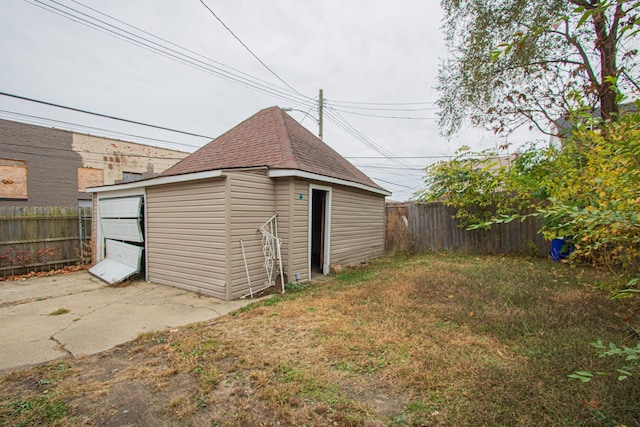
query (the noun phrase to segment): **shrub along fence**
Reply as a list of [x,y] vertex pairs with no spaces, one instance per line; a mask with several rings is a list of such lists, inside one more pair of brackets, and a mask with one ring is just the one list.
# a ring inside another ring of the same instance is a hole
[[90,263],[91,219],[91,208],[69,207],[0,207],[0,277],[5,277],[27,273],[33,271],[43,271],[55,269],[70,265]]
[[[427,203],[416,203],[410,202],[404,207],[400,204],[387,204],[387,247],[388,251],[409,250],[418,252],[431,251],[458,251],[474,254],[519,254],[541,256],[545,256],[549,253],[550,245],[539,232],[542,226],[542,219],[536,218],[530,218],[522,222],[516,221],[506,224],[497,224],[488,230],[468,230],[460,227],[460,222],[453,218],[456,213],[455,209],[446,206],[439,202]],[[406,215],[406,225],[398,223],[397,217]]]

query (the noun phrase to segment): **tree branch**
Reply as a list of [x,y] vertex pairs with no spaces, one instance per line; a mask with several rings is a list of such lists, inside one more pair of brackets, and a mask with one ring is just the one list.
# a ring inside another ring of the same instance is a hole
[[541,126],[533,115],[534,114],[528,114],[528,113],[524,111],[520,111],[521,116],[522,115],[530,122],[542,133],[549,136],[557,136],[557,134],[549,131],[544,128],[541,127]]
[[579,61],[575,61],[567,59],[558,59],[554,60],[550,60],[538,61],[530,62],[526,64],[514,66],[505,66],[496,71],[509,71],[527,67],[528,66],[533,66],[554,64],[569,65],[583,65],[583,63]]
[[610,27],[610,37],[613,37],[615,45],[619,41],[618,36],[618,29],[620,22],[620,18],[624,17],[625,13],[622,9],[622,3],[617,3],[614,13],[614,18],[612,23]]
[[570,44],[576,48],[583,61],[582,66],[583,64],[587,74],[590,82],[596,87],[600,87],[600,83],[591,65],[589,58],[582,45],[578,42],[577,38],[574,37],[570,34],[568,21],[565,21],[565,31],[563,34],[565,38]]
[[595,4],[592,0],[591,2],[587,0],[569,0],[569,3],[573,4],[580,7],[581,6],[586,8],[587,9],[592,9],[596,8],[597,0]]
[[622,69],[624,70],[621,70],[622,75],[624,75],[629,82],[630,83],[634,86],[636,90],[640,91],[640,85],[628,74],[626,70]]

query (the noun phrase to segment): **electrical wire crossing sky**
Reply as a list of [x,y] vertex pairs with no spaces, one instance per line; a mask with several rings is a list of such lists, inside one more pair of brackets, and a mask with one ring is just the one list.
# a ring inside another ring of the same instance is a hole
[[192,152],[266,107],[279,105],[312,132],[318,135],[319,89],[323,89],[323,141],[392,193],[392,200],[405,200],[424,186],[424,166],[452,156],[461,144],[480,150],[505,143],[484,132],[468,128],[450,141],[440,136],[437,126],[437,68],[448,56],[440,29],[441,11],[436,5],[408,0],[378,2],[364,12],[360,4],[335,0],[319,2],[293,2],[289,0],[216,2],[205,0],[183,2],[72,0],[3,0],[0,18],[0,48],[6,58],[0,78],[0,117]]

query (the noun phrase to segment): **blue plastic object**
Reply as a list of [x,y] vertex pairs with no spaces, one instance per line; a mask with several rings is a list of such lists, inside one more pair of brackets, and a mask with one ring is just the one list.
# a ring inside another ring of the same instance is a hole
[[557,262],[566,259],[573,251],[573,245],[567,245],[565,238],[559,239],[553,239],[551,243],[551,256],[553,260]]

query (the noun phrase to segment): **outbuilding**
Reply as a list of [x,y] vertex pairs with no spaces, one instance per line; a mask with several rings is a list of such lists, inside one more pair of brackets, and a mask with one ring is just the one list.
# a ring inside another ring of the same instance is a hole
[[385,197],[390,194],[278,107],[271,107],[257,113],[173,166],[156,178],[135,182],[89,189],[93,194],[95,266],[91,269],[92,273],[112,283],[137,272],[149,281],[198,292],[227,300],[243,297],[278,282],[306,282],[318,274],[328,274],[332,265],[352,265],[383,255],[385,247]]

